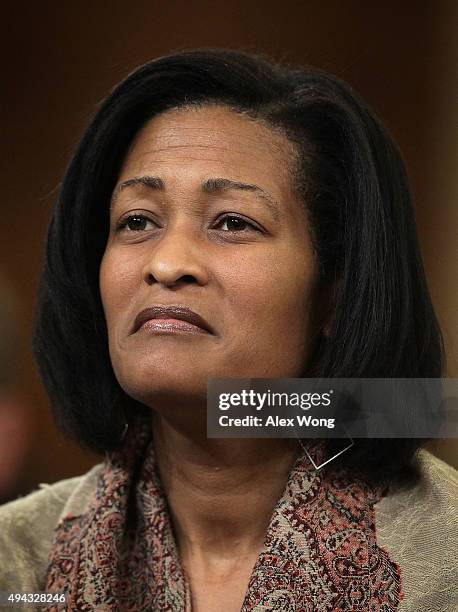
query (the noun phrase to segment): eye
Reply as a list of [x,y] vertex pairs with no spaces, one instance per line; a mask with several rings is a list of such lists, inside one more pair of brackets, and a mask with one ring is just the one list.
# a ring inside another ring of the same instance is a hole
[[145,216],[141,214],[131,214],[120,221],[116,228],[118,232],[124,229],[131,232],[142,231],[147,229],[147,223],[153,223],[150,219]]
[[226,215],[218,221],[217,225],[226,224],[227,230],[225,231],[234,232],[243,231],[247,227],[255,231],[260,231],[257,227],[243,218],[235,215]]

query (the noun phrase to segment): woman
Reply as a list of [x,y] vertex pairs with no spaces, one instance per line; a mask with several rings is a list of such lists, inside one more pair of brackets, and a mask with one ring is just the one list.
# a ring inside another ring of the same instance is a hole
[[455,610],[453,504],[457,482],[455,471],[421,448],[419,440],[360,440],[321,469],[314,469],[310,456],[322,464],[335,454],[333,442],[283,439],[209,439],[206,435],[206,384],[212,378],[361,377],[440,377],[443,370],[442,340],[425,282],[407,183],[400,155],[385,130],[348,85],[320,71],[276,65],[259,56],[234,51],[202,49],[162,57],[136,70],[108,96],[92,121],[68,169],[50,226],[36,323],[35,352],[61,430],[106,458],[83,476],[58,482],[1,508],[2,590],[64,592],[67,604],[48,603],[49,610],[183,610],[224,612],[256,610]]

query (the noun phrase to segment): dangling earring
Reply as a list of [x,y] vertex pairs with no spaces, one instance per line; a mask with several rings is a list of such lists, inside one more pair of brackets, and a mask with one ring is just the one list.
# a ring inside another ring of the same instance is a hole
[[330,458],[323,462],[318,465],[315,462],[300,438],[298,437],[298,441],[301,447],[304,451],[309,460],[312,464],[315,469],[318,470],[320,469],[352,447],[354,445],[354,441],[351,437],[347,438],[350,440],[350,444],[341,450]]
[[121,442],[123,442],[124,441],[128,431],[128,427],[129,427],[128,423],[126,422],[124,426],[124,427],[123,431],[121,435]]

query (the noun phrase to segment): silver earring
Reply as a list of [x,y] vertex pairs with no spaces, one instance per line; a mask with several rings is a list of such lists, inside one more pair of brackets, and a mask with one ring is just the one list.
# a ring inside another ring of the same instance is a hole
[[128,428],[129,427],[127,421],[124,426],[124,428],[121,437],[121,442],[123,442],[127,434]]
[[349,449],[354,445],[354,440],[349,436],[350,444],[328,459],[321,464],[317,465],[309,453],[306,447],[302,442],[301,438],[298,438],[299,443],[302,448],[315,469],[318,470],[320,469],[333,460]]

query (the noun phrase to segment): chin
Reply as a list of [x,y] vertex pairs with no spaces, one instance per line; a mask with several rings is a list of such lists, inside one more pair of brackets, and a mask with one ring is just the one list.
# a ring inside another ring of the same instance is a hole
[[174,404],[187,404],[195,402],[206,402],[208,377],[202,373],[191,372],[189,368],[185,369],[175,368],[171,372],[170,368],[151,368],[138,370],[130,376],[126,376],[126,372],[118,378],[120,385],[127,394],[136,400],[148,406]]

